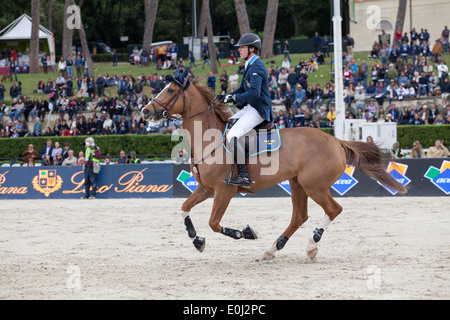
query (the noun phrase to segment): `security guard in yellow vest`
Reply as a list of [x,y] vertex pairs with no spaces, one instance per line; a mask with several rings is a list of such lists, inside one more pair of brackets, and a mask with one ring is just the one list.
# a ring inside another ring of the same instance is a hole
[[95,199],[97,190],[98,175],[100,171],[100,167],[101,153],[100,148],[96,145],[94,140],[91,136],[85,139],[84,146],[86,146],[85,159],[84,169],[85,175],[85,194],[81,199]]

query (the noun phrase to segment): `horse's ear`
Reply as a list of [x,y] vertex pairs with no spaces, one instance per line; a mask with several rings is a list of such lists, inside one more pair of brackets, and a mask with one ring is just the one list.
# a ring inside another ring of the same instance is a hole
[[167,75],[165,78],[165,80],[169,82],[173,82],[174,81],[174,77],[171,75]]
[[178,69],[176,69],[174,73],[174,77],[175,79],[179,78],[180,74]]

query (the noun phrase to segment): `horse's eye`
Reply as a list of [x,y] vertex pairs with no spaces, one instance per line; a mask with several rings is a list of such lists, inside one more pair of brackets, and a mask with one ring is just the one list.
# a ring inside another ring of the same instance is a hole
[[168,93],[172,94],[173,92],[174,94],[174,90],[172,89],[168,89]]

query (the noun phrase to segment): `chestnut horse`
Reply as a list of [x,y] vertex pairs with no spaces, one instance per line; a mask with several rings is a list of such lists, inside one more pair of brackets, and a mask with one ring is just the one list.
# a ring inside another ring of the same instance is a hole
[[[233,161],[231,156],[223,152],[221,135],[232,113],[228,105],[219,103],[214,99],[213,92],[196,80],[190,81],[186,72],[177,77],[167,76],[168,83],[164,89],[141,110],[144,117],[157,119],[180,115],[190,144],[191,152],[191,169],[199,185],[182,206],[182,216],[189,236],[198,250],[203,251],[205,239],[197,235],[189,214],[194,206],[213,196],[213,206],[209,222],[212,230],[236,239],[256,239],[257,235],[248,225],[242,231],[221,226],[220,222],[233,196],[238,192],[250,192],[266,188],[289,179],[293,209],[291,221],[287,228],[264,254],[264,259],[272,259],[277,250],[281,250],[292,235],[308,219],[307,206],[308,197],[324,208],[325,216],[308,240],[307,254],[310,259],[314,258],[317,252],[317,244],[321,238],[325,229],[341,212],[343,208],[330,196],[330,188],[342,175],[347,165],[353,165],[361,172],[377,180],[385,186],[402,194],[408,190],[383,169],[382,153],[380,149],[373,143],[342,141],[318,129],[303,127],[279,130],[283,147],[262,159],[262,155],[248,165],[250,175],[253,182],[249,189],[225,184],[232,171]],[[207,130],[214,130],[218,132],[214,141],[210,138],[205,139]],[[271,168],[268,164],[267,158],[279,164],[268,174]],[[234,174],[238,173],[235,167]]]

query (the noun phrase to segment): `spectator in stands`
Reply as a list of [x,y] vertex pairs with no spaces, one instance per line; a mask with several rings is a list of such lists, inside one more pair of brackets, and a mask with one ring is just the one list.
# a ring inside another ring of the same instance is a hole
[[450,156],[450,154],[449,150],[445,147],[440,139],[436,139],[438,140],[435,140],[435,145],[431,147],[428,148],[427,157],[430,158],[439,158],[446,157]]
[[329,120],[331,124],[332,126],[336,118],[336,113],[334,107],[330,107],[330,110],[327,115],[327,120]]
[[375,96],[374,96],[379,106],[382,106],[387,92],[385,87],[384,86],[384,82],[378,82],[377,85],[375,93]]
[[429,110],[428,123],[433,125],[436,119],[439,114],[439,112],[435,104],[433,104],[435,103],[431,104]]
[[64,58],[65,57],[61,57],[58,63],[58,70],[57,70],[61,75],[61,77],[64,73],[65,75],[66,69],[66,62]]
[[45,97],[42,97],[40,102],[38,111],[37,115],[40,119],[42,123],[43,122],[45,117],[45,113],[49,111],[49,104]]
[[64,160],[63,159],[61,153],[58,152],[56,155],[53,165],[57,166],[61,166]]
[[36,160],[41,158],[39,153],[38,151],[34,149],[34,145],[33,144],[29,144],[27,149],[26,150],[22,152],[23,162],[25,163],[29,163],[30,160],[33,160],[34,163]]
[[124,150],[121,150],[119,154],[119,156],[116,162],[116,164],[126,164],[127,160],[127,157]]
[[428,91],[430,96],[434,96],[435,95],[435,91],[438,86],[439,82],[439,80],[434,71],[430,73],[432,74],[431,75],[428,79]]
[[66,157],[62,163],[62,166],[73,166],[77,164],[77,159],[74,155],[74,152],[71,148],[69,151],[68,149],[68,154],[67,159]]
[[100,98],[103,97],[104,93],[104,89],[106,82],[105,78],[100,74],[98,74],[97,77],[96,83],[97,89],[97,93]]
[[409,124],[416,125],[420,125],[424,124],[423,120],[420,117],[418,113],[415,113],[414,116],[412,123]]
[[129,156],[127,158],[127,162],[125,163],[130,164],[140,164],[141,162],[141,161],[137,156],[136,152],[135,151],[131,151]]
[[52,166],[53,164],[51,160],[50,155],[44,155],[42,162],[42,165],[45,166]]
[[442,104],[444,105],[448,105],[448,99],[450,95],[450,83],[449,78],[445,78],[442,85],[441,86],[441,90]]
[[428,107],[425,103],[425,102],[421,104],[423,105],[419,111],[419,116],[422,120],[424,124],[429,124],[428,120],[429,118],[429,111]]
[[70,145],[67,141],[64,145],[64,149],[62,151],[62,155],[63,159],[66,159],[69,155],[68,153],[70,149]]
[[390,108],[387,113],[388,114],[390,114],[392,118],[390,119],[394,122],[398,122],[398,121],[400,117],[400,113],[398,109],[397,109],[395,104],[392,104]]
[[216,79],[213,73],[214,72],[210,72],[208,77],[207,80],[207,87],[213,92],[215,92],[215,87]]
[[56,156],[58,153],[62,155],[62,147],[61,149],[60,144],[57,140],[55,143],[55,145],[52,151],[51,156],[51,161],[53,162],[56,158]]
[[404,106],[402,112],[401,111],[400,117],[398,123],[400,125],[408,125],[410,121],[410,112],[408,107],[406,106]]
[[436,117],[435,121],[432,123],[436,125],[446,124],[444,119],[443,118],[441,114],[438,114]]
[[396,142],[394,142],[391,153],[392,157],[392,158],[396,159],[403,158],[404,156],[401,149],[400,144],[397,140]]
[[[44,164],[44,156],[49,155],[47,156],[51,157],[53,149],[52,142],[51,138],[46,141],[46,143],[41,150],[40,155],[42,160],[42,164]],[[51,163],[53,159],[49,158],[49,162]]]
[[413,142],[413,147],[410,154],[411,156],[411,158],[426,158],[425,153],[419,141],[418,142],[417,140]]
[[39,136],[42,134],[42,124],[38,116],[35,120],[35,122],[33,128],[32,136],[38,137]]
[[436,68],[438,72],[438,77],[440,80],[440,86],[442,87],[444,84],[444,80],[447,79],[448,79],[449,71],[448,65],[445,64],[444,60],[442,60],[441,59],[440,64],[437,65]]
[[306,92],[299,83],[295,92],[294,108],[297,109],[300,107],[302,102],[305,101],[306,97]]
[[75,165],[82,166],[85,164],[85,158],[83,157],[79,157],[77,161],[77,164]]

